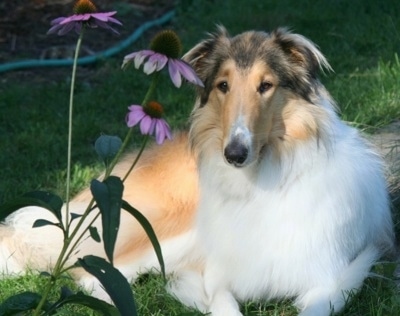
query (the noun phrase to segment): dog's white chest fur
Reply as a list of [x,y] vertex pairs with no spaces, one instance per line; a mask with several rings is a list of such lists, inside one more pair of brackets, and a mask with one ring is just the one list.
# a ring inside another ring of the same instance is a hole
[[[364,146],[350,128],[342,127],[350,134],[336,138],[329,153],[317,144],[304,145],[286,161],[276,161],[271,157],[265,157],[255,170],[234,169],[217,156],[209,158],[200,168],[202,195],[197,224],[201,241],[207,258],[206,279],[206,291],[213,292],[222,284],[230,289],[238,300],[297,296],[323,284],[328,288],[336,288],[338,276],[366,246],[369,239],[381,225],[378,205],[368,198],[368,182],[384,181],[371,170],[376,169],[374,157],[367,161]],[[363,155],[364,163],[360,165],[357,160],[358,155]],[[360,182],[357,186],[353,185],[361,176],[365,182]],[[373,193],[385,195],[384,191]]]

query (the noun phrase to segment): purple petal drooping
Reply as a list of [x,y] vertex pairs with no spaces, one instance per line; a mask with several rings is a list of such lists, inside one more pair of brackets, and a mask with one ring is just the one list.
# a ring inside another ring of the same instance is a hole
[[111,16],[116,15],[116,11],[112,12],[105,12],[93,13],[77,14],[67,17],[60,17],[53,20],[51,22],[52,27],[48,30],[47,34],[52,34],[56,33],[59,35],[64,35],[73,29],[79,33],[82,28],[83,24],[91,28],[99,27],[101,28],[108,29],[116,33],[119,33],[113,28],[108,24],[111,23],[122,25],[122,23],[118,20]]
[[[179,59],[170,58],[163,54],[155,52],[151,50],[144,50],[132,53],[125,56],[123,61],[122,68],[134,61],[135,68],[138,69],[144,63],[143,72],[149,75],[156,71],[159,71],[168,65],[168,70],[170,78],[174,85],[179,88],[182,83],[182,76],[191,83],[204,87],[204,85],[191,66],[183,60]],[[148,58],[146,62],[146,58]]]

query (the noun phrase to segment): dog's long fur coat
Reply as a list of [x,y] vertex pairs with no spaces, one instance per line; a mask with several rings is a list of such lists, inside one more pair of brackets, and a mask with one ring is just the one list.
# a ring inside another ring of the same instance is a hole
[[[193,111],[189,133],[177,134],[174,140],[148,150],[137,168],[125,182],[124,199],[140,210],[152,223],[162,246],[167,272],[173,275],[168,289],[185,304],[196,307],[215,316],[241,315],[237,301],[293,297],[301,315],[326,316],[343,308],[350,291],[359,289],[373,264],[393,245],[393,231],[382,161],[355,129],[344,124],[336,115],[334,102],[316,76],[320,68],[329,68],[327,61],[313,43],[302,36],[280,29],[270,33],[250,31],[231,38],[222,27],[193,48],[183,57],[195,69],[205,86],[198,89],[198,97]],[[29,207],[11,217],[1,229],[0,266],[6,273],[19,272],[27,266],[43,269],[56,258],[61,236],[56,229],[49,227],[30,229],[33,221],[44,213]],[[128,278],[134,280],[138,273],[157,266],[157,261],[142,229],[126,213],[122,221],[115,256],[115,264]],[[80,247],[77,257],[87,254],[103,255],[102,246],[88,239]],[[74,212],[80,211],[91,196],[86,190],[71,203]],[[90,276],[78,276],[83,285],[94,285],[95,295],[105,295]],[[116,174],[122,176],[130,164],[128,158],[117,167]]]

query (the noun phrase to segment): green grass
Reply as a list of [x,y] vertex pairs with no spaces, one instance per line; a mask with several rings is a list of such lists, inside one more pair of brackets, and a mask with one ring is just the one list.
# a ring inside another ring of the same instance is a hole
[[[286,0],[274,1],[238,1],[185,0],[178,4],[177,15],[170,26],[182,36],[185,49],[189,49],[219,24],[225,25],[232,34],[250,29],[269,30],[279,26],[286,26],[311,39],[319,46],[330,62],[335,72],[323,75],[321,79],[337,102],[344,120],[370,133],[400,117],[400,65],[398,56],[400,45],[400,2],[367,0],[305,1]],[[70,70],[58,70],[59,77],[50,76],[48,79],[42,69],[43,76],[34,76],[35,80],[14,80],[14,76],[5,74],[0,80],[0,201],[8,200],[22,193],[36,189],[47,189],[64,196],[66,165],[67,116]],[[99,173],[102,166],[93,149],[94,142],[101,133],[124,137],[127,130],[123,121],[128,105],[140,102],[149,82],[145,76],[134,70],[120,71],[120,59],[115,58],[84,69],[78,78],[74,118],[73,153],[73,193],[77,192]],[[374,279],[368,280],[360,293],[355,296],[342,315],[385,316],[400,315],[400,299],[392,280]],[[150,276],[142,279],[133,288],[142,315],[197,315],[183,307],[166,294],[160,277]],[[193,102],[193,91],[187,87],[176,90],[167,81],[162,83],[159,100],[164,104],[168,120],[176,129],[184,127]],[[0,301],[13,294],[26,290],[41,291],[43,278],[30,274],[26,277],[2,280],[0,284]],[[297,315],[289,300],[262,304],[252,302],[243,306],[243,312],[247,315]],[[59,315],[93,315],[88,310],[72,308],[64,311]],[[138,145],[138,139],[134,139],[132,147]]]
[[[335,93],[335,97],[339,102],[343,119],[354,124],[360,128],[372,132],[379,128],[388,124],[395,119],[399,119],[400,115],[399,111],[400,93],[400,63],[396,53],[392,61],[379,61],[377,67],[364,70],[357,69],[347,74],[337,75],[327,86]],[[357,97],[348,98],[355,92],[357,93]]]

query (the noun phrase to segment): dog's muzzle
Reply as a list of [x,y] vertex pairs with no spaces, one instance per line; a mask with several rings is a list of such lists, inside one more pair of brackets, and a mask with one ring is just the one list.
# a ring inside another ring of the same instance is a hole
[[248,157],[249,153],[249,149],[247,145],[242,143],[239,139],[234,139],[225,147],[224,151],[224,155],[228,163],[235,166],[236,167],[242,167],[245,163]]

